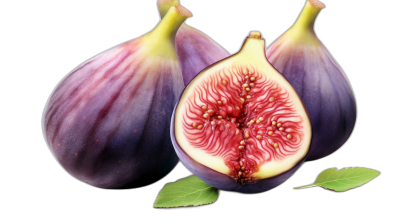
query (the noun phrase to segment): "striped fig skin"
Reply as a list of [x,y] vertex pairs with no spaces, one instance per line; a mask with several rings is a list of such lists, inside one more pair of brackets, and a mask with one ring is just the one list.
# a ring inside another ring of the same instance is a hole
[[311,120],[313,131],[313,136],[311,148],[308,156],[307,161],[317,160],[331,154],[341,147],[347,140],[350,136],[355,126],[357,110],[355,97],[349,81],[341,68],[328,51],[312,31],[312,39],[308,40],[313,44],[300,44],[289,35],[283,35],[267,49],[267,58],[271,63],[293,86],[303,101]]
[[221,60],[229,56],[230,54],[218,44],[206,35],[200,31],[196,29],[185,24],[183,24],[178,31],[175,41],[176,49],[180,63],[184,82],[185,86],[199,73],[205,68],[216,62]]
[[170,119],[173,108],[184,86],[177,58],[168,58],[149,55],[148,48],[142,45],[143,38],[138,38],[115,47],[87,61],[72,71],[55,89],[50,97],[44,110],[42,123],[45,139],[53,154],[66,171],[81,181],[100,188],[119,189],[138,187],[150,184],[162,178],[174,168],[178,161],[169,137]]
[[[288,171],[273,177],[260,180],[257,182],[249,183],[245,185],[242,185],[231,178],[228,175],[220,173],[201,164],[197,162],[188,155],[181,147],[177,141],[175,134],[175,129],[174,125],[171,125],[171,129],[170,133],[173,145],[178,156],[187,169],[188,169],[195,175],[201,179],[208,184],[221,190],[232,191],[244,193],[259,193],[267,191],[272,189],[278,186],[284,182],[296,172],[301,166],[304,162],[306,157],[305,157],[296,165]],[[175,123],[175,116],[172,116],[171,124]],[[173,113],[175,115],[176,106]]]

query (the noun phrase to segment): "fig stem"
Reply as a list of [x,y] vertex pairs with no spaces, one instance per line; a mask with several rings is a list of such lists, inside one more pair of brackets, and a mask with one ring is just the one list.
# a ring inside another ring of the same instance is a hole
[[298,18],[294,25],[293,25],[291,29],[297,29],[302,31],[306,30],[314,32],[313,30],[315,21],[320,11],[324,8],[323,4],[315,0],[311,1],[312,0],[308,0]]
[[175,5],[180,5],[179,0],[159,0],[157,3],[161,19],[164,18],[170,8]]
[[314,31],[314,24],[317,17],[319,13],[325,6],[325,5],[317,0],[308,0],[298,18],[294,24],[284,35],[289,36],[291,40],[297,43],[297,44],[313,46],[317,46],[317,47],[321,46],[321,42],[318,39]]
[[240,54],[245,55],[248,60],[256,60],[265,59],[266,61],[265,50],[265,41],[262,37],[260,32],[256,31],[252,31],[249,36],[245,41],[241,50],[240,49]]
[[298,187],[293,188],[295,189],[301,189],[309,187],[317,186],[319,185],[311,184],[309,185],[302,186]]
[[[165,40],[172,41],[172,44],[174,44],[174,39],[178,30],[183,23],[187,19],[193,15],[184,7],[179,5],[176,5],[171,7],[165,16],[155,28],[151,32],[147,34],[146,39],[147,43],[151,46],[157,46],[161,48],[165,47],[157,44],[163,41],[160,40]],[[166,44],[165,43],[160,44]]]

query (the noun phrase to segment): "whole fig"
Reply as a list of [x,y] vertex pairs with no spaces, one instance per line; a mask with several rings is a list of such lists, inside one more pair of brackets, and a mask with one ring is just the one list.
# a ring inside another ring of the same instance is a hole
[[269,190],[281,184],[293,174],[304,161],[309,150],[312,134],[310,121],[300,98],[293,87],[282,75],[277,72],[267,60],[265,54],[265,42],[259,32],[252,32],[239,52],[208,67],[196,76],[184,90],[172,116],[171,137],[176,151],[183,164],[198,177],[209,184],[219,189],[247,193],[256,193]]
[[316,17],[325,5],[317,0],[308,0],[302,12],[294,25],[271,45],[267,50],[267,58],[278,71],[281,72],[294,87],[299,95],[302,99],[310,117],[313,129],[313,138],[310,152],[306,160],[308,161],[320,159],[332,153],[341,147],[347,140],[351,134],[355,126],[357,110],[355,97],[349,81],[342,69],[317,37],[314,31],[314,25]]
[[112,189],[134,188],[150,184],[162,178],[174,168],[178,161],[169,136],[170,118],[174,107],[184,86],[178,59],[175,50],[174,38],[179,27],[192,14],[180,5],[172,7],[155,29],[143,36],[116,46],[90,59],[77,67],[60,82],[49,98],[44,110],[42,124],[45,139],[52,153],[65,170],[77,179],[96,187]]

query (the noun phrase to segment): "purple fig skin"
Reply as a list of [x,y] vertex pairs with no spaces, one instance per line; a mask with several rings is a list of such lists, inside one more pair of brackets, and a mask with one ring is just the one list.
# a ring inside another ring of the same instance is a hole
[[321,2],[309,0],[304,8],[302,13],[296,23],[290,29],[267,48],[266,54],[269,61],[293,86],[303,101],[311,120],[313,132],[312,144],[306,161],[313,161],[330,155],[342,146],[350,136],[355,126],[357,113],[356,100],[350,82],[342,69],[323,44],[317,37],[313,29],[314,22],[320,10],[325,7]]
[[123,189],[141,187],[158,181],[170,172],[176,165],[179,160],[175,152],[169,135],[170,125],[170,117],[184,87],[182,76],[177,55],[175,51],[174,40],[176,33],[180,26],[192,13],[180,6],[173,6],[155,29],[146,35],[119,45],[104,52],[90,59],[76,68],[61,81],[50,96],[43,112],[42,125],[44,137],[52,153],[65,170],[74,177],[86,183],[100,188],[113,189]]
[[[221,190],[232,191],[251,194],[254,193],[261,193],[272,189],[278,186],[284,182],[294,174],[301,166],[304,162],[307,156],[306,156],[295,166],[289,170],[283,173],[273,177],[260,180],[258,182],[244,185],[238,183],[228,176],[226,175],[211,169],[199,163],[194,160],[181,148],[176,139],[174,125],[171,125],[170,133],[173,145],[176,153],[181,161],[185,166],[190,171],[195,175],[201,179],[208,184]],[[175,115],[176,105],[172,117],[171,124],[175,124]]]
[[185,86],[199,73],[205,68],[231,55],[227,51],[214,41],[206,35],[200,31],[196,29],[185,24],[183,24],[178,31],[175,41],[176,49],[178,56],[182,72],[184,82]]
[[[291,83],[301,97],[310,117],[314,134],[309,154],[306,161],[316,160],[327,156],[334,152],[344,144],[350,136],[354,128],[357,114],[355,97],[349,82],[341,69],[327,51],[324,47],[323,49],[306,50],[300,49],[296,51],[286,52],[280,52],[280,58],[273,58],[273,50],[267,51],[267,56],[276,69]],[[310,60],[305,57],[313,54],[319,56],[314,60]],[[279,61],[289,54],[288,61],[293,61],[290,63]]]

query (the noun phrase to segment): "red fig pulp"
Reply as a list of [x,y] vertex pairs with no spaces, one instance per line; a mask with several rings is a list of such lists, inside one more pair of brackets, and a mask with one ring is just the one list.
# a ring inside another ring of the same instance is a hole
[[[252,193],[264,191],[277,186],[290,176],[297,169],[304,159],[308,151],[311,139],[311,126],[306,112],[300,99],[293,88],[268,62],[265,57],[264,42],[259,32],[252,32],[240,52],[205,69],[186,87],[174,112],[171,136],[178,155],[183,163],[194,173],[209,184],[221,189]],[[225,175],[230,178],[221,177]]]

